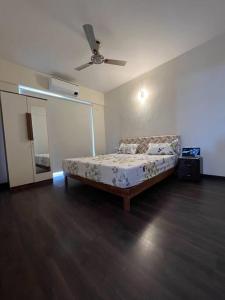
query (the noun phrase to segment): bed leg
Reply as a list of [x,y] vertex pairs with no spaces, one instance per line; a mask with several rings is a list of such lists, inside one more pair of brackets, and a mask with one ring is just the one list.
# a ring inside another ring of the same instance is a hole
[[123,200],[123,207],[124,211],[125,211],[129,212],[130,210],[130,197],[124,197]]
[[68,187],[68,176],[64,175],[64,181],[66,190]]

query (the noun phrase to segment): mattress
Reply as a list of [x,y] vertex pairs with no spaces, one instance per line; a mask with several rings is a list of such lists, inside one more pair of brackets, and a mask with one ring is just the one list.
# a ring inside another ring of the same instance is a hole
[[41,166],[46,167],[50,167],[50,159],[49,154],[35,154],[35,164]]
[[110,154],[106,155],[101,155],[94,157],[63,159],[63,172],[80,176],[94,181],[103,183],[122,188],[128,188],[137,185],[142,182],[151,178],[172,168],[176,165],[178,157],[177,155],[156,155],[136,154],[132,155],[128,154]]

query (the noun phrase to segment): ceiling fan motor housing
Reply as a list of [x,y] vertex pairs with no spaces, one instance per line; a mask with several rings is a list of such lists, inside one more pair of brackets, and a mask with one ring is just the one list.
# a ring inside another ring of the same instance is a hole
[[91,57],[91,61],[95,64],[100,64],[104,62],[104,56],[99,54],[96,54]]

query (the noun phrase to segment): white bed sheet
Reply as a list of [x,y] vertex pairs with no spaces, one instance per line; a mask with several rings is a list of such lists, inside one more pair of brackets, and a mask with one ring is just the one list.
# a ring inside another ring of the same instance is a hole
[[178,159],[177,155],[157,155],[135,154],[134,155],[128,154],[110,154],[106,155],[102,155],[94,157],[74,158],[63,160],[63,168],[64,172],[74,175],[78,175],[85,178],[99,182],[122,188],[126,188],[134,186],[142,182],[155,176],[172,168],[176,165]]

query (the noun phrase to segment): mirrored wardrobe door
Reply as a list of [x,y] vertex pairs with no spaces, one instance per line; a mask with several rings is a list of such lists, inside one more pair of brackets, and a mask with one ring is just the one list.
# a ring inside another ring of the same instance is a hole
[[34,175],[35,181],[39,181],[51,178],[52,176],[50,155],[49,146],[48,132],[47,125],[47,101],[45,100],[31,98],[27,96],[28,112],[28,119],[30,119],[30,125],[27,126],[31,128],[30,129],[32,142],[33,148],[32,146],[33,152],[33,163]]

